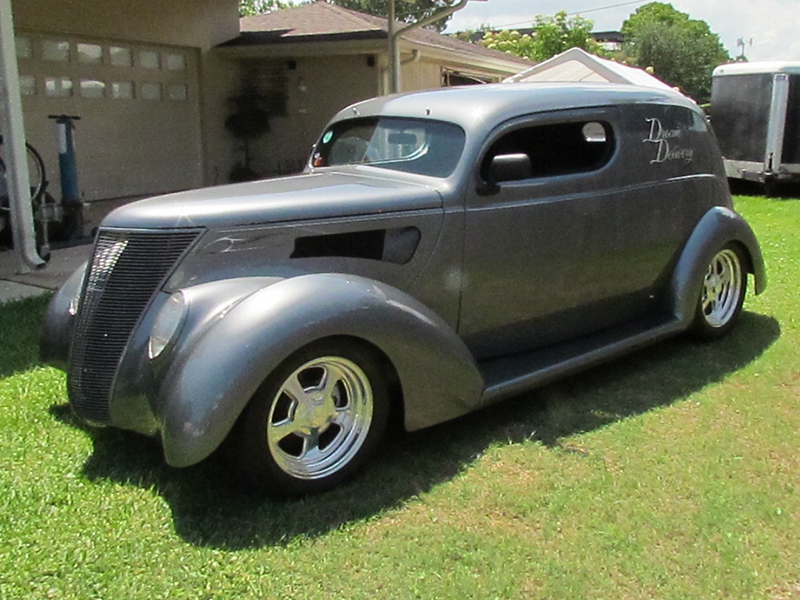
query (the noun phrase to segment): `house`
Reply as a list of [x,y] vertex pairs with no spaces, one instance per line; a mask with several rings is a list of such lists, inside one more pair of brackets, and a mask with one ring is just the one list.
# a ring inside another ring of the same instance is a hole
[[[324,124],[340,109],[359,100],[389,93],[388,20],[319,1],[292,8],[241,20],[241,35],[217,47],[216,54],[240,66],[243,82],[250,82],[275,101],[276,111],[270,121],[270,131],[253,146],[252,151],[255,171],[261,174],[279,174],[297,170],[307,158],[311,147]],[[530,61],[452,38],[428,29],[412,29],[400,39],[402,92],[446,86],[499,81],[530,65]]]
[[59,198],[56,126],[48,115],[66,114],[80,116],[75,132],[80,191],[86,201],[117,197],[145,195],[199,186],[218,180],[216,173],[226,169],[219,156],[229,142],[218,115],[224,112],[226,93],[236,79],[227,62],[215,54],[215,46],[238,36],[238,0],[74,0],[66,3],[47,0],[12,0],[25,128],[28,141],[40,151],[48,168],[51,193]]
[[[78,115],[75,132],[80,192],[85,201],[141,196],[227,182],[232,166],[241,159],[241,147],[224,126],[233,109],[231,98],[240,93],[244,83],[254,83],[276,102],[269,121],[271,130],[251,147],[253,168],[261,175],[270,175],[299,169],[323,123],[345,105],[386,91],[388,46],[387,21],[320,2],[239,21],[237,0],[70,0],[13,0],[12,6],[25,127],[28,141],[40,151],[48,168],[51,194],[59,198],[56,126],[49,115]],[[425,30],[412,30],[400,42],[406,91],[472,81],[497,81],[524,68],[524,61]]]

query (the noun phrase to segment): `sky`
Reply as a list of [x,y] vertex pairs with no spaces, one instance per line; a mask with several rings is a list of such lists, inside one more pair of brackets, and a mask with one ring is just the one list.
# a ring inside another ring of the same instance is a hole
[[[706,21],[713,32],[718,34],[723,44],[733,57],[742,53],[736,40],[745,39],[745,54],[750,61],[787,60],[800,61],[800,0],[661,0],[670,2],[677,10],[687,13],[692,18]],[[469,2],[465,8],[455,14],[448,23],[447,33],[468,29],[476,29],[485,23],[502,30],[517,27],[529,27],[537,14],[552,15],[562,10],[578,14],[595,22],[594,31],[618,31],[625,19],[648,1],[612,0],[488,0]]]

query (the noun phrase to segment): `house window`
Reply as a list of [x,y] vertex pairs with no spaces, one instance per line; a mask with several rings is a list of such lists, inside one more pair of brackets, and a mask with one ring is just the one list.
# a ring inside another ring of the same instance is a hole
[[20,91],[21,95],[26,96],[31,96],[36,95],[36,80],[34,76],[21,75],[19,78],[20,87]]
[[160,57],[159,53],[155,51],[144,50],[140,51],[139,55],[140,67],[148,69],[160,69]]
[[142,83],[141,93],[141,97],[146,100],[161,100],[162,96],[162,87],[160,83],[151,83]]
[[494,157],[500,155],[526,155],[530,160],[530,177],[535,178],[590,172],[602,168],[612,157],[615,145],[612,126],[608,123],[595,121],[576,121],[563,123],[538,125],[519,128],[512,131],[502,137],[491,146],[482,163],[481,174],[484,180],[488,179],[489,167]]
[[33,44],[31,39],[27,37],[23,36],[16,36],[16,53],[18,59],[28,59],[32,58],[33,54]]
[[115,99],[134,99],[134,87],[133,82],[125,81],[127,82],[111,82],[112,97]]
[[70,57],[70,45],[68,41],[46,40],[42,44],[42,48],[43,58],[46,60],[64,62],[69,61]]
[[185,58],[183,54],[178,54],[172,53],[166,55],[166,66],[167,70],[172,71],[186,71],[186,62]]
[[130,49],[131,48],[111,46],[109,50],[111,66],[128,67],[133,65],[132,53]]
[[101,64],[103,60],[103,49],[101,45],[93,44],[79,43],[77,46],[78,59],[80,63],[89,64]]
[[168,87],[168,96],[171,100],[175,100],[182,101],[187,100],[188,96],[188,92],[187,85],[183,84],[170,84]]
[[80,80],[80,93],[83,98],[101,98],[105,96],[105,91],[106,85],[103,81],[95,80]]
[[69,97],[73,95],[73,84],[71,79],[65,78],[47,77],[45,80],[45,90],[47,96],[56,97]]

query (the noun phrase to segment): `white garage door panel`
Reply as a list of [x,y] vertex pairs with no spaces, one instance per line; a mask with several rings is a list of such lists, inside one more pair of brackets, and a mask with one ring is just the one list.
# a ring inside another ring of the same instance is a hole
[[120,118],[119,109],[107,107],[83,110],[76,131],[76,147],[79,164],[81,188],[89,199],[156,193],[194,187],[200,184],[200,148],[195,115],[186,115],[188,106],[165,106],[153,107],[136,105],[125,109],[124,118]]
[[143,45],[127,42],[62,38],[21,32],[18,36],[18,48],[23,47],[19,62],[21,77],[26,78],[27,92],[23,99],[27,136],[45,157],[53,194],[59,197],[56,125],[47,117],[52,114],[79,115],[75,133],[80,190],[86,201],[133,195],[147,195],[201,186],[202,182],[197,51],[190,48]]

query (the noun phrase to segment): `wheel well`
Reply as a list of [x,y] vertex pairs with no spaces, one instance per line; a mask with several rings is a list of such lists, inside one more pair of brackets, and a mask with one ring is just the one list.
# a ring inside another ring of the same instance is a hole
[[[329,342],[344,341],[361,346],[373,356],[379,364],[386,377],[387,388],[389,393],[390,405],[387,434],[398,434],[405,430],[405,409],[402,388],[398,373],[390,359],[380,348],[364,339],[354,336],[341,335],[322,338],[317,339],[297,349],[291,354],[283,359],[286,360],[309,346],[323,342]],[[236,432],[241,426],[246,411],[246,406],[237,417],[236,421],[227,434],[220,447],[224,449],[223,452],[230,453]],[[252,402],[253,398],[263,390],[269,379],[268,375],[261,383],[253,396],[248,400],[248,404]]]
[[730,244],[736,247],[744,258],[745,266],[747,273],[755,275],[755,271],[752,257],[748,248],[745,244],[737,240],[735,240]]

